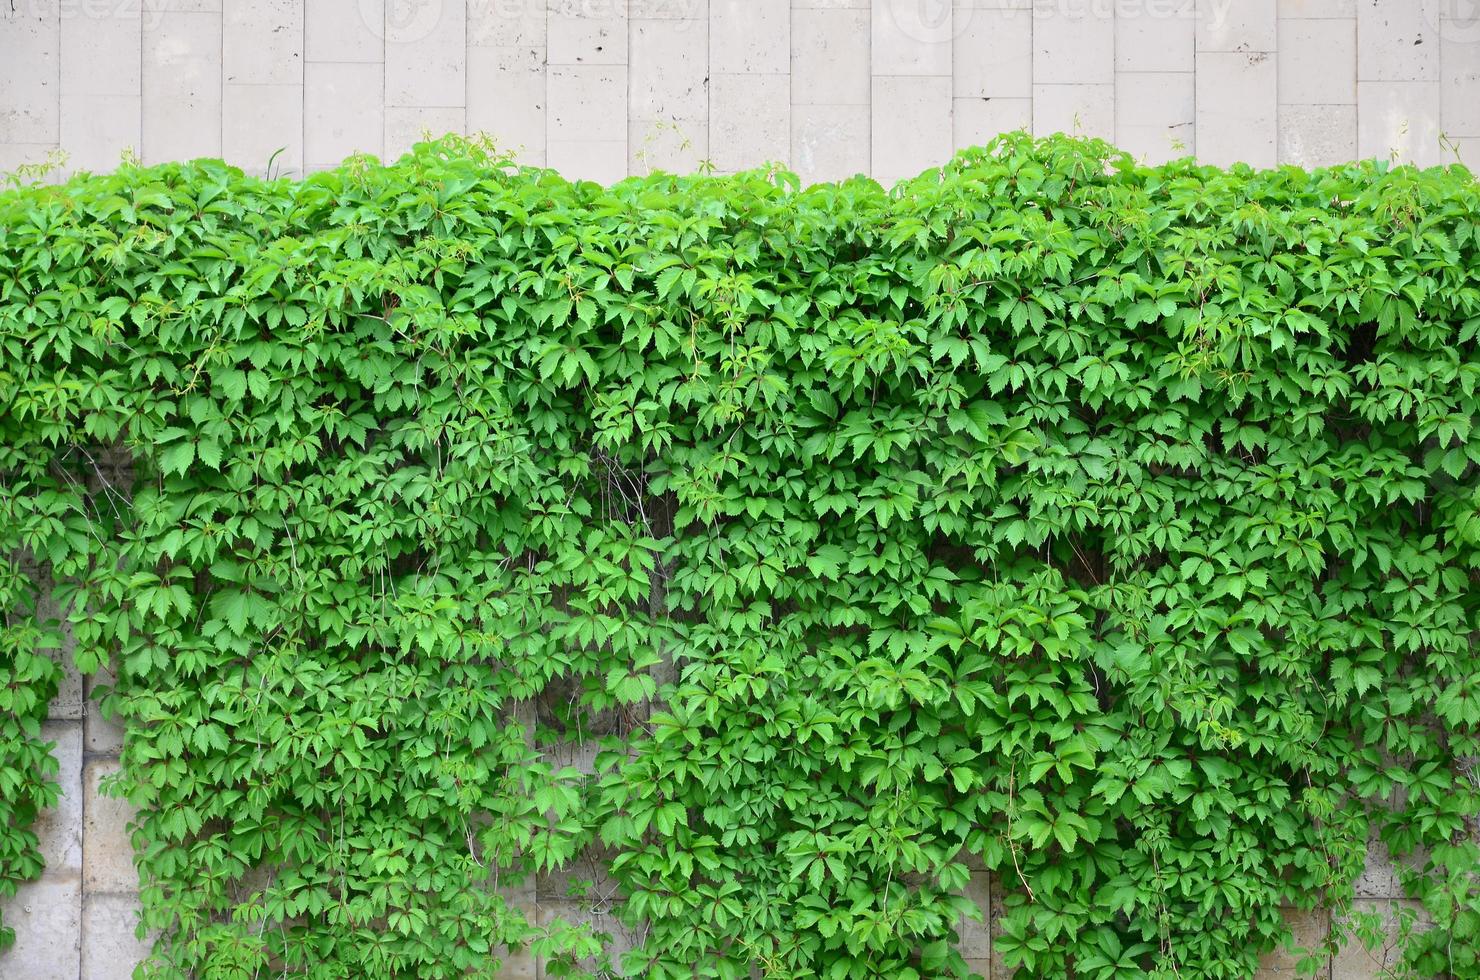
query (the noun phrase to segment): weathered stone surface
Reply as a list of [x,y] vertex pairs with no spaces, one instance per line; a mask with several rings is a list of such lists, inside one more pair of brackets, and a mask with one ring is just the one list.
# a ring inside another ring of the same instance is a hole
[[1282,19],[1279,24],[1278,67],[1278,98],[1282,105],[1356,104],[1356,23],[1350,19]]
[[84,836],[83,861],[83,883],[88,893],[132,894],[138,890],[138,876],[133,861],[133,849],[128,824],[133,817],[133,807],[125,800],[101,794],[100,785],[104,779],[119,771],[119,762],[111,759],[97,759],[87,762],[84,768],[83,827]]
[[14,898],[3,905],[3,920],[16,931],[16,944],[0,954],[0,977],[22,980],[78,980],[81,944],[81,881],[76,871],[47,875],[40,880],[22,885]]
[[84,687],[86,696],[83,726],[84,749],[88,754],[118,756],[123,746],[125,727],[121,719],[109,715],[101,706],[101,689],[113,687],[114,679],[110,669],[104,668],[84,679]]
[[792,12],[791,41],[791,74],[793,81],[792,101],[794,105],[869,105],[871,76],[869,17],[867,9],[797,9]]
[[37,835],[48,876],[81,871],[83,866],[83,821],[84,805],[82,731],[81,723],[74,721],[48,721],[42,727],[42,740],[55,743],[52,754],[58,763],[58,781],[60,796],[57,805],[40,813],[32,829]]
[[[1302,960],[1310,955],[1323,956],[1322,947],[1330,933],[1331,925],[1329,913],[1323,910],[1313,911],[1286,909],[1283,914],[1292,934],[1292,946],[1275,950],[1262,957],[1254,980],[1291,980],[1312,976],[1307,972],[1301,972],[1298,967]],[[1325,980],[1329,975],[1328,968],[1323,967],[1315,976],[1316,980]]]
[[1033,100],[1029,98],[969,98],[955,100],[953,104],[953,142],[956,149],[986,144],[993,136],[1010,131],[1031,129],[1033,121]]
[[1429,923],[1420,903],[1403,900],[1374,899],[1359,899],[1354,901],[1350,912],[1334,925],[1341,945],[1332,961],[1331,980],[1376,980],[1389,977],[1402,960],[1402,942],[1405,935],[1423,931]]
[[1059,133],[1110,140],[1114,138],[1115,122],[1115,87],[1113,83],[1076,83],[1072,84],[1040,84],[1034,86],[1033,131],[1036,135],[1043,136]]
[[870,140],[871,110],[869,105],[825,105],[793,104],[792,112],[791,163],[804,182],[835,181],[868,171],[870,164]]
[[1159,72],[1191,72],[1195,70],[1195,43],[1197,23],[1196,0],[1149,0],[1143,3],[1127,3],[1118,8],[1115,20],[1115,68],[1120,71]]
[[[67,168],[73,172],[84,170],[99,173],[116,169],[126,151],[136,151],[141,143],[140,119],[142,100],[139,95],[78,95],[64,94],[61,99],[61,143],[68,147]],[[74,699],[77,673],[68,650],[61,658],[66,672],[62,696],[53,701],[50,712],[53,717],[65,717],[84,708]]]
[[148,163],[220,155],[222,107],[222,19],[219,12],[159,11],[149,17],[151,28],[143,33],[142,93],[142,157]]
[[82,944],[80,980],[131,980],[134,968],[150,954],[151,941],[137,937],[139,898],[135,895],[89,894],[84,895],[82,913]]
[[988,961],[992,953],[991,930],[989,918],[991,911],[991,885],[989,873],[982,871],[974,871],[964,891],[965,897],[973,901],[981,912],[980,921],[963,917],[957,926],[960,939],[958,950],[969,960]]
[[[270,162],[273,175],[298,174],[302,172],[304,156],[303,139],[303,89],[301,84],[228,84],[224,86],[222,149],[225,156],[252,173],[267,174]],[[274,120],[273,125],[264,125],[262,119]]]
[[694,119],[704,118],[709,111],[708,23],[702,20],[651,19],[632,22],[630,33],[631,53],[629,95],[629,111],[632,118],[644,120],[685,118]]
[[378,156],[384,152],[383,84],[383,65],[379,63],[309,63],[305,70],[305,160],[309,170],[333,166],[354,153],[368,153]]
[[384,37],[385,0],[310,0],[305,8],[304,51],[306,60],[313,62],[382,62],[384,58]]
[[956,98],[1000,99],[1005,98],[1031,98],[1033,82],[1033,20],[1028,10],[976,10],[959,27],[955,35],[953,62],[954,94]]
[[733,172],[788,158],[790,146],[790,77],[785,75],[713,75],[710,80],[710,155],[716,167],[722,171]]
[[1197,19],[1197,51],[1202,52],[1247,52],[1276,50],[1277,19],[1276,0],[1237,0],[1231,3],[1224,0],[1198,0]]
[[886,184],[915,175],[948,159],[953,149],[951,78],[942,76],[877,76],[874,81],[871,172]]
[[1435,165],[1443,159],[1439,127],[1440,83],[1436,81],[1406,81],[1380,82],[1358,81],[1358,154],[1364,158],[1372,157],[1425,166]]
[[301,84],[305,33],[304,24],[306,0],[234,0],[223,7],[223,71],[226,84]]
[[1187,72],[1119,72],[1117,76],[1116,99],[1134,99],[1141,110],[1133,115],[1117,113],[1115,139],[1118,145],[1140,159],[1155,164],[1194,153],[1196,108],[1195,75]]
[[1207,162],[1225,166],[1238,162],[1263,167],[1274,166],[1277,160],[1277,62],[1274,53],[1266,51],[1204,52],[1199,54],[1196,78],[1196,141],[1199,158]]
[[1279,162],[1308,167],[1332,165],[1355,158],[1357,147],[1357,107],[1353,105],[1281,106]]
[[695,171],[703,160],[709,159],[708,119],[692,119],[630,120],[629,125],[628,151],[629,155],[628,170],[630,174],[645,174],[660,170],[676,173],[690,173]]
[[709,7],[709,70],[718,73],[780,74],[790,71],[791,12],[788,0],[713,0]]
[[395,160],[409,150],[413,145],[426,139],[439,137],[450,132],[462,132],[465,127],[465,111],[461,106],[445,107],[430,106],[424,107],[401,107],[387,106],[385,110],[385,155],[387,160]]

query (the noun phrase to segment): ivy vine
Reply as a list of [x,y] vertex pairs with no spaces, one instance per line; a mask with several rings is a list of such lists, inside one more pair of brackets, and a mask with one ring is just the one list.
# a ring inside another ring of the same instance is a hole
[[[787,172],[630,179],[608,189],[517,166],[466,139],[429,142],[389,167],[363,157],[301,181],[255,179],[215,161],[141,168],[0,192],[0,897],[41,871],[31,821],[56,795],[41,729],[65,629],[80,669],[112,671],[102,704],[128,724],[118,789],[140,809],[134,834],[146,925],[159,936],[143,977],[485,977],[526,947],[548,959],[547,975],[890,978],[966,976],[957,942],[971,855],[1006,888],[997,951],[1022,977],[1244,978],[1288,936],[1281,908],[1348,907],[1370,838],[1386,844],[1425,915],[1403,954],[1411,976],[1480,977],[1476,779],[1480,405],[1480,194],[1467,171],[1362,163],[1321,171],[1143,167],[1103,143],[1010,135],[887,192],[867,179],[804,188]],[[617,882],[643,941],[625,955],[581,923],[534,924],[512,895],[535,874],[595,861]],[[37,616],[49,592],[65,622]]]

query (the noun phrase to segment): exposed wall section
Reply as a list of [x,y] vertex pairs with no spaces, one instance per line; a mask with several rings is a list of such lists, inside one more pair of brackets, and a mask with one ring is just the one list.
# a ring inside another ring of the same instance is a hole
[[1431,164],[1462,158],[1480,167],[1480,0],[311,0],[18,0],[0,6],[0,170],[66,156],[65,169],[107,169],[129,152],[148,162],[217,154],[249,170],[290,173],[332,166],[354,151],[394,157],[425,133],[488,132],[527,163],[555,166],[575,177],[608,180],[658,169],[688,171],[707,164],[724,173],[780,160],[810,182],[867,172],[887,181],[914,173],[1005,130],[1066,131],[1108,138],[1152,163],[1194,152],[1208,162],[1317,165],[1370,156]]

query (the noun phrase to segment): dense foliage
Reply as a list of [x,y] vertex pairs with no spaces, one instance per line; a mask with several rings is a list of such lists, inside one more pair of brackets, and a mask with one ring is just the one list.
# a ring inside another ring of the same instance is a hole
[[[1249,977],[1259,955],[1288,939],[1279,908],[1345,905],[1372,833],[1406,859],[1406,884],[1433,923],[1407,950],[1415,975],[1479,976],[1476,792],[1480,526],[1479,192],[1466,172],[1357,165],[1318,172],[1139,166],[1100,143],[1011,136],[888,192],[865,180],[800,189],[787,173],[632,179],[608,189],[512,166],[461,140],[424,145],[392,167],[361,159],[300,182],[258,180],[214,162],[140,168],[0,194],[0,549],[5,553],[0,688],[0,883],[38,872],[28,818],[51,797],[37,722],[54,688],[61,626],[34,613],[47,592],[61,605],[81,669],[112,668],[105,704],[128,721],[121,790],[141,807],[135,838],[148,926],[162,930],[150,976],[485,977],[529,942],[560,966],[659,977],[943,977],[966,972],[955,951],[968,854],[981,857],[1008,890],[997,950],[1026,977]],[[585,855],[607,862],[645,942],[620,959],[581,926],[537,928],[508,899],[511,885]],[[560,762],[599,746],[593,775]]]

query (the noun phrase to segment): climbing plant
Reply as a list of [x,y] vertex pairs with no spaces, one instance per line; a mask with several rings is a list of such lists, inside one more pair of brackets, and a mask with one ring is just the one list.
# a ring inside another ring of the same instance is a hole
[[[1251,977],[1259,956],[1290,941],[1282,908],[1347,907],[1371,837],[1399,856],[1423,914],[1404,955],[1413,976],[1480,976],[1477,785],[1480,470],[1480,194],[1467,171],[1362,163],[1320,171],[1141,165],[1099,142],[1008,136],[888,191],[865,179],[804,188],[787,172],[631,179],[609,188],[520,167],[465,139],[428,142],[389,167],[363,157],[300,181],[255,179],[215,161],[140,168],[0,193],[0,608],[0,888],[39,873],[30,819],[54,797],[38,722],[55,687],[62,625],[82,671],[107,670],[102,703],[128,725],[117,791],[140,808],[133,834],[155,977],[487,977],[528,949],[548,959],[547,975],[888,978],[966,976],[955,942],[977,908],[962,896],[973,857],[993,871],[1004,895],[995,952],[1023,977]],[[624,953],[581,922],[533,923],[517,897],[536,873],[595,865],[619,884],[637,948]]]

